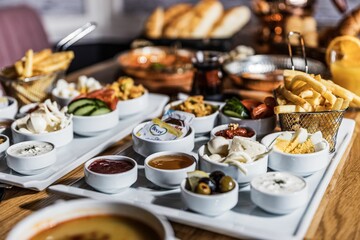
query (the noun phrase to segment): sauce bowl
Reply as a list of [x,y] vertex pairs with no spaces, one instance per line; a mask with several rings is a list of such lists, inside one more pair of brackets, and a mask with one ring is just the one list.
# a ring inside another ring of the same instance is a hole
[[[220,125],[213,128],[210,133],[210,138],[212,138],[216,137],[216,133],[222,130],[224,130],[228,129],[229,124],[222,124],[224,125]],[[244,125],[239,125],[239,127],[243,128],[247,128],[245,129],[250,130],[254,132],[254,135],[250,137],[247,137],[253,140],[256,140],[256,131],[252,128],[248,127]]]
[[16,114],[17,114],[18,110],[18,103],[16,99],[12,97],[6,96],[6,97],[8,100],[9,105],[7,107],[1,108],[0,109],[0,114],[1,118],[7,118],[14,119]]
[[[251,182],[251,189],[250,196],[252,201],[259,207],[268,212],[278,214],[286,214],[291,212],[305,205],[309,198],[309,193],[308,186],[304,179],[284,172],[270,172],[254,178]],[[289,178],[289,177],[294,178],[303,183],[303,187],[292,192],[291,191],[285,192],[273,192],[264,190],[259,184],[264,177],[270,177],[275,174],[276,176],[280,176],[278,182],[283,181],[280,179]]]
[[[125,156],[113,155],[109,155],[107,156],[101,156],[93,158],[89,160],[85,163],[84,168],[85,179],[86,183],[98,191],[111,194],[120,192],[129,187],[136,182],[138,174],[137,166],[137,162],[133,159]],[[108,174],[104,173],[100,173],[90,170],[89,167],[94,161],[101,160],[122,161],[126,161],[130,162],[133,166],[131,169],[124,172]]]
[[[161,187],[170,189],[179,187],[182,181],[187,177],[187,172],[195,171],[196,167],[196,159],[191,155],[186,153],[169,151],[155,153],[151,155],[146,158],[144,163],[145,171],[145,175],[148,180]],[[169,155],[183,156],[192,160],[193,162],[191,165],[183,168],[175,169],[162,169],[151,166],[149,162],[159,157],[164,156],[171,156]]]
[[[38,174],[46,170],[50,166],[56,162],[56,152],[55,145],[49,142],[37,141],[25,141],[13,145],[6,149],[6,160],[8,167],[19,173],[26,175],[33,175]],[[16,154],[16,149],[23,149],[38,145],[44,145],[44,144],[50,147],[51,149],[45,153],[39,154],[33,154],[32,156],[28,156]]]
[[[174,234],[170,224],[163,218],[144,208],[127,203],[82,199],[80,200],[73,200],[54,204],[35,212],[21,221],[11,230],[6,239],[9,240],[30,239],[38,233],[61,223],[83,217],[90,217],[102,215],[118,216],[133,219],[142,223],[148,226],[156,232],[160,239],[167,240],[174,240]],[[139,227],[136,231],[143,231]]]

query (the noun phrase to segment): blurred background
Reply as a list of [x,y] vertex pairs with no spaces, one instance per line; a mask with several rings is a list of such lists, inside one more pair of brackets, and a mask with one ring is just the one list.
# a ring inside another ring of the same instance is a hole
[[[75,70],[112,57],[121,51],[128,48],[132,40],[141,36],[144,23],[152,11],[158,6],[168,7],[178,2],[183,2],[196,3],[198,0],[187,0],[183,1],[171,0],[154,0],[150,1],[136,0],[109,0],[105,1],[91,0],[69,0],[65,1],[51,0],[0,0],[0,9],[6,8],[18,5],[27,5],[33,8],[40,16],[50,43],[54,44],[69,33],[82,25],[88,21],[93,21],[98,23],[98,28],[91,34],[87,36],[70,49],[75,51],[76,59],[69,70],[70,72]],[[313,15],[317,22],[318,28],[323,28],[336,25],[343,15],[334,6],[330,0],[317,0],[314,4],[314,8]],[[258,19],[253,14],[250,21],[240,33],[245,37],[242,44],[251,45],[255,44],[252,37],[258,30]],[[251,0],[223,0],[222,2],[225,8],[241,5],[251,6]],[[348,0],[348,9],[351,10],[360,0]]]

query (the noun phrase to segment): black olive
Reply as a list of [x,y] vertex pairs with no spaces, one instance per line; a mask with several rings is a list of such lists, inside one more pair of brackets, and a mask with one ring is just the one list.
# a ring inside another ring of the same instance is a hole
[[219,191],[220,179],[224,176],[226,175],[221,171],[215,171],[211,173],[209,177],[210,177],[210,180],[211,178],[213,182],[214,182],[217,189],[217,191]]
[[230,191],[235,187],[235,183],[233,179],[229,176],[225,176],[221,178],[219,188],[220,192],[223,193]]
[[201,183],[202,182],[207,184],[210,188],[212,193],[216,191],[216,183],[211,179],[207,177],[202,177],[204,178],[199,179],[199,183]]
[[211,193],[211,190],[209,186],[210,185],[205,184],[207,183],[201,182],[197,185],[195,192],[199,194],[208,195],[212,194]]

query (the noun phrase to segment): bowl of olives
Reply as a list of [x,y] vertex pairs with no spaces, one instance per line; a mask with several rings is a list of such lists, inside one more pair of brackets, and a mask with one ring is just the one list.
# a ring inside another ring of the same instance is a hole
[[190,210],[209,216],[215,216],[220,215],[233,208],[238,203],[238,194],[239,188],[237,183],[234,179],[220,171],[215,171],[210,174],[202,171],[196,170],[187,174],[188,176],[181,184],[181,194],[182,200]]

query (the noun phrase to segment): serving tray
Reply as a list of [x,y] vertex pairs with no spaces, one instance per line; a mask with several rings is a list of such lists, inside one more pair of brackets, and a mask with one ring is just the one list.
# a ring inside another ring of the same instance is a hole
[[[319,204],[336,168],[348,146],[351,141],[352,136],[355,126],[355,121],[348,119],[344,119],[338,132],[336,152],[330,156],[330,162],[327,168],[305,178],[309,186],[310,194],[310,198],[307,205],[287,215],[276,215],[268,213],[255,206],[250,199],[250,187],[248,186],[241,189],[239,193],[239,202],[232,210],[216,217],[209,217],[192,212],[182,203],[179,189],[171,190],[162,189],[155,186],[145,178],[144,170],[142,166],[144,158],[134,152],[131,146],[127,145],[117,154],[124,155],[134,158],[140,164],[138,180],[132,187],[120,193],[111,195],[98,192],[86,184],[84,178],[79,179],[75,182],[69,185],[55,185],[48,188],[52,191],[62,194],[81,197],[85,197],[102,200],[108,200],[128,202],[148,208],[156,213],[164,215],[173,221],[235,237],[265,239],[299,239],[304,237]],[[196,139],[195,153],[200,146],[207,142],[207,138],[201,137]]]
[[43,190],[60,178],[92,157],[100,153],[108,147],[130,134],[133,128],[144,120],[161,115],[164,107],[169,100],[169,97],[164,95],[149,93],[149,99],[148,106],[142,113],[120,120],[115,127],[99,135],[92,137],[84,137],[74,134],[74,139],[70,143],[63,147],[57,149],[57,162],[44,172],[40,174],[31,176],[27,176],[16,173],[7,167],[5,159],[0,160],[0,182],[25,188],[27,188],[39,191]]

